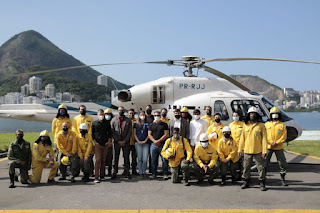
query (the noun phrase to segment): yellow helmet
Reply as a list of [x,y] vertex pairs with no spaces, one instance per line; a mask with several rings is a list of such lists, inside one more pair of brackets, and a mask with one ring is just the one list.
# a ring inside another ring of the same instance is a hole
[[270,110],[270,114],[275,113],[280,113],[280,110],[276,107],[272,107]]
[[61,163],[66,166],[69,165],[69,157],[68,156],[64,156],[63,158],[62,156]]
[[66,109],[67,111],[67,107],[63,104],[62,104],[60,105],[59,105],[58,109]]
[[49,132],[47,130],[43,130],[40,134],[40,136],[48,136],[49,138]]
[[105,109],[104,113],[107,114],[109,113],[112,114],[112,110],[110,108],[106,108],[108,109]]
[[188,112],[188,108],[187,107],[183,107],[181,110],[181,112]]
[[166,152],[167,155],[171,157],[171,156],[175,156],[175,154],[176,154],[174,149],[170,147],[168,148],[167,148],[165,152]]

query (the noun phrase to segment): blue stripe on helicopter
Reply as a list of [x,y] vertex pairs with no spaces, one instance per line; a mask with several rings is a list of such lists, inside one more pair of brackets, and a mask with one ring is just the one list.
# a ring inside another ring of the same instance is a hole
[[[42,105],[44,105],[54,108],[58,109],[58,108],[60,104],[54,103],[45,103]],[[80,110],[77,108],[68,106],[65,104],[67,108],[67,110],[75,111],[77,112]],[[97,112],[91,111],[90,110],[85,112],[87,112],[87,114],[96,115],[97,115]]]

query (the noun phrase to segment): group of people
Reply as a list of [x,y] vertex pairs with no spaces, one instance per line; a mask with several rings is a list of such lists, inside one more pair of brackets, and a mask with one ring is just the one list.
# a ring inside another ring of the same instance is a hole
[[[131,179],[131,175],[138,175],[142,179],[157,179],[159,156],[162,162],[162,178],[168,181],[170,173],[173,184],[183,181],[186,186],[190,185],[190,171],[193,171],[198,183],[203,182],[206,174],[210,184],[215,184],[214,179],[221,175],[220,185],[226,185],[228,166],[230,170],[232,183],[236,184],[242,172],[243,183],[241,189],[249,187],[252,160],[254,159],[258,169],[261,190],[266,191],[265,182],[266,170],[274,151],[279,163],[282,185],[287,185],[285,181],[286,169],[286,161],[283,150],[283,143],[287,137],[286,126],[281,121],[281,114],[278,108],[274,107],[270,110],[270,121],[263,124],[257,108],[253,106],[249,108],[247,115],[243,121],[239,112],[233,112],[232,118],[233,122],[227,127],[221,122],[221,113],[212,114],[212,109],[209,105],[205,109],[206,115],[202,116],[200,110],[195,109],[191,117],[188,108],[174,109],[174,119],[167,119],[167,108],[152,113],[152,108],[149,104],[145,110],[138,113],[133,109],[129,109],[126,117],[124,107],[118,107],[118,115],[114,116],[111,109],[98,110],[96,121],[87,113],[84,105],[79,106],[79,114],[71,122],[67,107],[62,104],[58,107],[58,112],[52,123],[52,132],[54,136],[54,144],[52,144],[48,131],[43,130],[31,149],[30,143],[23,140],[23,130],[16,130],[16,141],[11,143],[8,151],[10,183],[9,187],[14,189],[15,173],[15,168],[20,168],[21,184],[40,183],[43,168],[51,168],[47,183],[53,183],[59,167],[60,173],[59,181],[66,180],[69,166],[71,175],[70,181],[74,184],[76,178],[83,172],[82,181],[88,182],[91,175],[95,177],[94,182],[98,183],[106,178],[105,169],[108,165],[108,174],[112,179],[116,179],[118,174],[120,152],[122,148],[124,163],[123,177]],[[28,174],[32,164],[32,175]],[[147,168],[152,175],[147,176]],[[182,172],[182,179],[179,177]]]

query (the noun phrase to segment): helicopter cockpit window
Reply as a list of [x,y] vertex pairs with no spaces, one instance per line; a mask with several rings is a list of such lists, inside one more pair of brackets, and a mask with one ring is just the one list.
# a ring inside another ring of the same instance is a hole
[[254,106],[258,108],[262,117],[263,122],[265,122],[268,120],[268,116],[267,115],[263,109],[258,101],[252,100],[235,100],[231,102],[231,107],[233,112],[237,111],[241,116],[244,119],[246,117],[248,110],[251,106]]
[[[270,113],[270,109],[275,106],[271,101],[264,97],[263,96],[262,100],[265,105],[267,108]],[[276,107],[280,110],[281,114],[281,121],[284,122],[291,120],[293,118],[291,118],[283,111],[278,107]]]
[[165,86],[157,85],[158,86],[153,86],[152,95],[152,103],[155,104],[160,104],[165,103]]
[[227,120],[229,119],[229,115],[225,105],[223,101],[219,100],[217,101],[215,101],[214,108],[214,113],[220,113],[221,115],[221,120]]

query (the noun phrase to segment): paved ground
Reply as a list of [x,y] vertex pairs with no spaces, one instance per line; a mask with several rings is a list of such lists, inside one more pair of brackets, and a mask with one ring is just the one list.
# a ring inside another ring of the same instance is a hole
[[271,164],[270,172],[268,174],[267,184],[268,190],[265,192],[261,192],[257,184],[257,173],[253,172],[253,181],[252,188],[241,190],[240,187],[229,184],[225,187],[221,187],[217,185],[211,186],[206,183],[198,185],[193,181],[192,186],[186,187],[181,184],[172,184],[171,181],[164,181],[160,178],[152,181],[148,180],[139,180],[138,177],[128,180],[121,178],[114,180],[108,180],[99,184],[78,182],[74,185],[67,181],[54,185],[49,185],[45,184],[48,173],[48,169],[44,173],[41,184],[28,186],[17,183],[17,187],[13,189],[8,188],[9,181],[7,165],[8,161],[4,160],[0,161],[0,206],[2,210],[9,209],[320,209],[320,160],[312,159],[313,162],[308,162],[309,158],[302,157],[286,153],[288,162],[293,162],[300,161],[299,165],[295,163],[289,164],[287,177],[290,187],[284,187],[280,186],[279,176],[276,163]]

